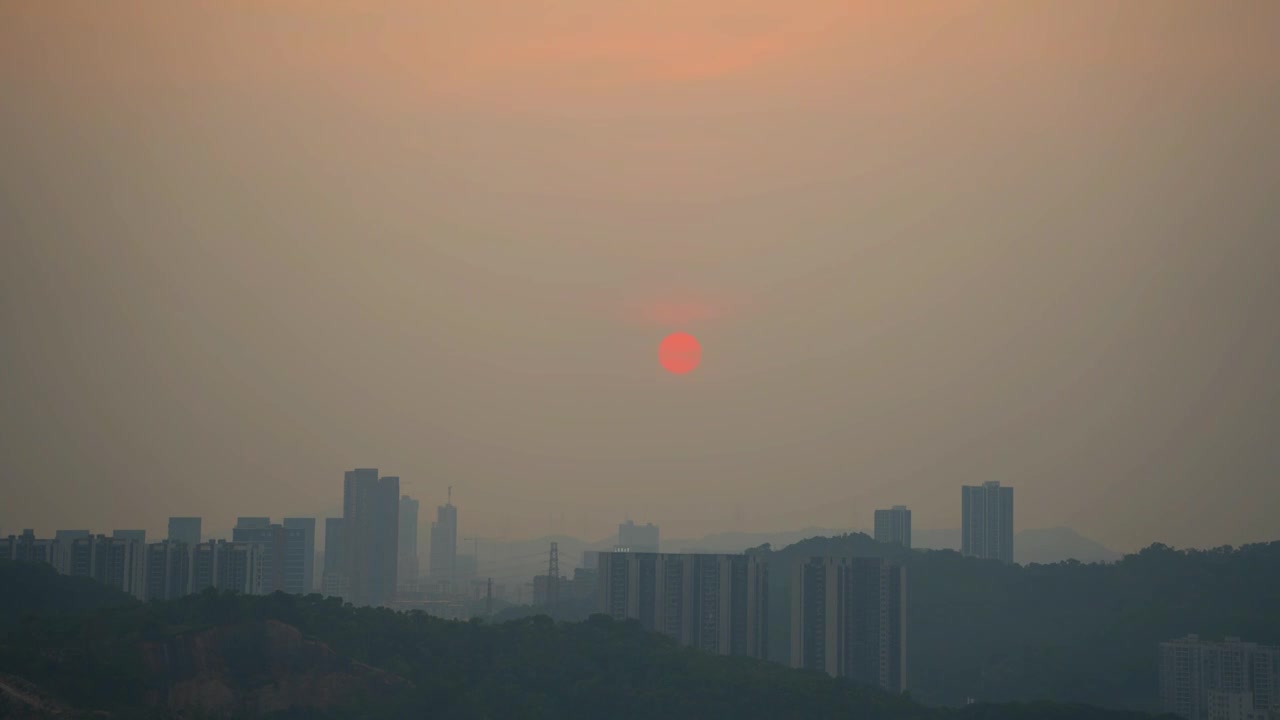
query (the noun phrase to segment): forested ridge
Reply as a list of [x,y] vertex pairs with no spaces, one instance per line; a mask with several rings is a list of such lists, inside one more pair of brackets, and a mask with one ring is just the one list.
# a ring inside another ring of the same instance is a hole
[[[22,607],[22,598],[53,597],[72,580],[48,570],[0,563],[0,581],[7,597],[8,629],[0,643],[0,678],[20,678],[63,707],[62,717],[101,711],[117,717],[514,718],[921,718],[1139,718],[1077,705],[974,705],[956,711],[927,707],[908,698],[764,661],[713,656],[678,646],[668,638],[644,632],[638,625],[597,616],[579,623],[556,623],[543,615],[499,624],[445,621],[425,615],[351,606],[317,596],[248,597],[212,592],[165,603],[142,604],[106,591],[100,608]],[[46,717],[0,692],[0,713],[18,717]]]

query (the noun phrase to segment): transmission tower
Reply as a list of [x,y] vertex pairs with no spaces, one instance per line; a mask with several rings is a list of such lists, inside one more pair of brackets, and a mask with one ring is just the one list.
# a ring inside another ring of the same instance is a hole
[[557,607],[559,598],[559,580],[560,576],[558,566],[558,542],[551,542],[549,558],[547,588],[547,602],[548,608],[553,610]]

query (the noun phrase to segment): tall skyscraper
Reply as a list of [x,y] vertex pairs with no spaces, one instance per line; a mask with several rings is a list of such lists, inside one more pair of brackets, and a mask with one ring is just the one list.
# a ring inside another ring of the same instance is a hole
[[906,626],[905,569],[879,558],[816,558],[794,566],[791,587],[791,666],[824,671],[833,676],[850,678],[860,683],[876,685],[891,692],[902,692],[906,685]]
[[623,552],[632,552],[659,553],[659,527],[650,523],[643,526],[634,524],[630,519],[619,525],[616,551]]
[[416,582],[419,572],[418,545],[418,529],[419,501],[406,495],[401,497],[399,505],[398,571],[398,583],[405,584]]
[[189,547],[193,547],[201,541],[201,517],[169,517],[167,539],[176,542],[186,543]]
[[316,518],[284,518],[282,524],[287,529],[302,530],[304,534],[302,547],[303,569],[302,585],[304,594],[309,594],[316,591],[314,568],[315,564],[315,540]]
[[899,545],[906,548],[911,548],[911,511],[905,506],[898,505],[888,509],[876,510],[874,516],[874,532],[875,540],[883,543]]
[[431,528],[429,556],[429,572],[432,580],[453,583],[457,577],[456,559],[457,555],[457,508],[451,504],[451,493],[447,504],[437,508],[437,518]]
[[1161,643],[1159,649],[1159,679],[1162,710],[1190,720],[1212,720],[1235,717],[1267,717],[1269,713],[1280,713],[1280,646],[1265,646],[1230,637],[1221,642],[1203,641],[1195,634],[1183,638]]
[[378,477],[378,470],[367,468],[348,471],[344,479],[343,556],[344,574],[349,596],[344,598],[356,605],[381,605],[393,599],[396,591],[397,552],[399,517],[399,477]]
[[1000,482],[987,482],[980,486],[962,486],[962,553],[967,556],[999,560],[1005,563],[1013,563],[1014,514],[1013,487],[1001,487]]
[[304,527],[288,527],[278,524],[268,524],[264,527],[252,522],[250,527],[238,527],[233,530],[233,541],[240,543],[253,543],[262,546],[261,563],[261,588],[263,595],[279,591],[291,594],[306,594],[310,591],[305,586],[306,564],[306,531]]
[[321,591],[324,595],[334,597],[346,597],[346,592],[343,574],[342,552],[343,546],[343,518],[325,518],[324,560]]
[[599,554],[596,576],[598,612],[620,619],[635,618],[647,629],[667,634],[685,645],[720,654],[767,658],[768,568],[757,556],[748,555],[712,554],[670,554],[614,552]]

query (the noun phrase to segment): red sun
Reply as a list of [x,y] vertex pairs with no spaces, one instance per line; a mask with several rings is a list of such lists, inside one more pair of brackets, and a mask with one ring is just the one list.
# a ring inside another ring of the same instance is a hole
[[661,365],[669,372],[676,374],[685,374],[695,369],[699,365],[701,354],[701,346],[693,335],[686,333],[673,333],[664,338],[659,346],[658,353]]

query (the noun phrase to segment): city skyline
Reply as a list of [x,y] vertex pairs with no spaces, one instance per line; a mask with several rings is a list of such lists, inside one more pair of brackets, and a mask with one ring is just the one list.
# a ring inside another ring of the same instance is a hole
[[[450,485],[465,502],[468,537],[609,536],[621,516],[657,522],[671,538],[737,529],[868,526],[871,508],[909,505],[916,528],[956,528],[954,487],[996,480],[1018,488],[1021,528],[1069,527],[1124,552],[1157,540],[1176,546],[1238,545],[1280,537],[1275,366],[1280,366],[1277,222],[1270,191],[1280,180],[1276,3],[1173,3],[1165,8],[1114,2],[877,4],[851,12],[847,3],[813,0],[801,12],[776,0],[707,0],[636,7],[569,0],[537,12],[517,0],[470,6],[398,3],[375,10],[327,0],[273,9],[118,3],[0,5],[0,236],[7,240],[1,271],[0,452],[8,485],[0,527],[159,527],[164,517],[199,513],[216,533],[245,513],[336,517],[332,469],[376,463],[406,477],[403,491],[435,508]],[[696,371],[671,376],[658,363],[660,341],[676,331],[695,334],[702,351]]]

